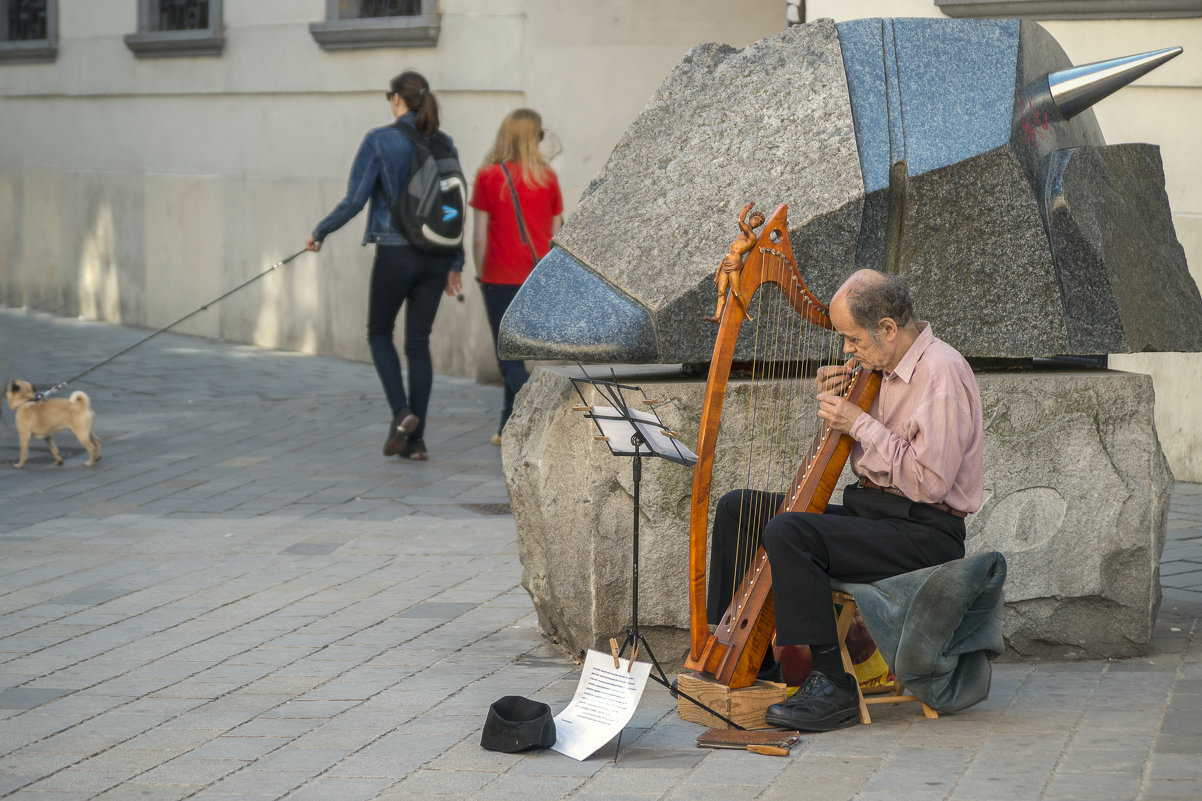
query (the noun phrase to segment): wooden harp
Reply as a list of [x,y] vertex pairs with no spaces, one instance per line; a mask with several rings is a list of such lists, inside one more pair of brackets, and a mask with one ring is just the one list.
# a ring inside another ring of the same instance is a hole
[[[704,397],[692,491],[689,549],[691,649],[684,666],[731,689],[752,685],[775,630],[770,568],[762,546],[748,560],[750,566],[732,592],[733,600],[713,634],[707,622],[707,541],[713,467],[724,402],[736,348],[748,311],[739,301],[726,304],[719,326]],[[827,307],[810,292],[797,268],[788,235],[787,208],[782,203],[765,223],[736,281],[742,298],[748,300],[754,322],[747,320],[758,345],[762,337],[770,352],[752,354],[751,374],[787,388],[807,409],[816,412],[813,378],[818,365],[841,360],[841,341],[831,324]],[[809,446],[794,473],[791,465],[779,475],[794,478],[788,486],[752,487],[786,493],[779,511],[824,511],[854,444],[852,439],[815,422],[817,430]],[[869,410],[880,387],[880,374],[861,369],[843,393],[863,410]],[[760,326],[771,325],[774,330],[761,336]],[[775,285],[778,292],[768,293],[769,285]],[[761,311],[766,300],[771,308]],[[756,435],[748,434],[749,445]]]

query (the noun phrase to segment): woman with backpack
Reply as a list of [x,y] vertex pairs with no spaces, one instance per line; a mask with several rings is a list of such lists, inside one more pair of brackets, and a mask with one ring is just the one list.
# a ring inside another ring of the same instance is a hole
[[[475,178],[469,205],[474,209],[473,258],[480,280],[495,348],[500,322],[507,308],[537,262],[549,251],[551,238],[562,225],[563,204],[557,177],[538,150],[543,136],[540,114],[530,109],[522,108],[509,113],[502,121],[492,148]],[[529,377],[522,360],[503,360],[497,357],[504,384],[504,400],[498,433],[492,436],[492,444],[501,444],[500,432],[511,414],[515,396]]]
[[[326,236],[341,228],[370,201],[363,243],[377,245],[370,282],[367,329],[370,352],[393,415],[382,453],[417,460],[429,458],[423,438],[433,375],[429,346],[429,338],[442,293],[455,297],[462,289],[463,244],[443,243],[454,249],[437,251],[420,248],[394,225],[390,203],[400,197],[409,177],[411,159],[415,150],[414,139],[428,143],[440,138],[448,151],[455,153],[450,137],[439,131],[439,107],[425,77],[408,70],[392,80],[386,96],[398,124],[374,128],[367,133],[352,164],[346,195],[315,228],[305,243],[308,250],[319,251]],[[408,365],[408,394],[403,383],[399,358],[393,339],[395,322],[402,305],[406,305],[404,349]],[[408,125],[408,134],[397,125]]]

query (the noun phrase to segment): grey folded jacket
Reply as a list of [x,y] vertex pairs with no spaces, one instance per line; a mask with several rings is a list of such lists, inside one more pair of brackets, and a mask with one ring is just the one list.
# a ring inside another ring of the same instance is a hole
[[1001,552],[987,552],[867,584],[832,582],[832,586],[853,595],[875,643],[895,675],[907,689],[937,711],[950,712],[966,708],[988,697],[991,675],[990,661],[1001,655],[1005,648],[1001,624],[1006,562]]

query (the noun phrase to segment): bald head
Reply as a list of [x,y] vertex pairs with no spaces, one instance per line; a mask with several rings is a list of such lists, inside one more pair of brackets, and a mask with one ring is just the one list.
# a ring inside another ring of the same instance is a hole
[[855,357],[860,364],[870,369],[888,372],[894,369],[919,334],[907,288],[902,279],[872,270],[859,270],[846,280],[832,299],[829,308],[831,324],[844,340],[844,353]]
[[835,297],[845,302],[852,318],[873,337],[880,321],[886,318],[892,319],[899,328],[906,328],[912,323],[914,316],[912,303],[906,283],[899,277],[868,269],[862,269],[852,274],[837,291]]

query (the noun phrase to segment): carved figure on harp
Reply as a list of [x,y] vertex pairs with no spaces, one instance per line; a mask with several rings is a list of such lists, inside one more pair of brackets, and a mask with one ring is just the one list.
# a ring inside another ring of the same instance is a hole
[[[757,211],[751,214],[750,219],[746,218],[755,203],[747,203],[739,213],[738,224],[741,232],[733,241],[727,253],[723,258],[715,274],[714,281],[717,288],[718,297],[715,314],[707,319],[711,322],[719,322],[726,306],[728,294],[733,296],[746,313],[748,305],[740,292],[740,278],[745,256],[755,246],[756,238],[755,229],[763,225],[765,219],[763,214]],[[747,320],[753,319],[748,315]]]
[[[707,613],[711,624],[718,624],[730,601],[733,583],[746,567],[747,536],[765,549],[771,573],[777,646],[810,646],[814,666],[799,691],[787,701],[770,707],[766,718],[769,724],[807,731],[825,731],[857,723],[860,714],[854,676],[844,671],[837,644],[836,623],[831,604],[831,579],[866,583],[964,557],[965,515],[981,508],[983,490],[983,426],[979,391],[970,366],[955,349],[935,337],[928,323],[916,320],[907,288],[900,278],[864,269],[850,276],[829,303],[830,320],[850,360],[845,364],[820,368],[816,377],[818,416],[836,431],[854,438],[850,461],[858,481],[845,488],[841,506],[827,505],[824,512],[779,512],[785,495],[746,488],[728,493],[718,502],[713,529]],[[883,372],[881,391],[867,412],[841,395],[857,368]]]

